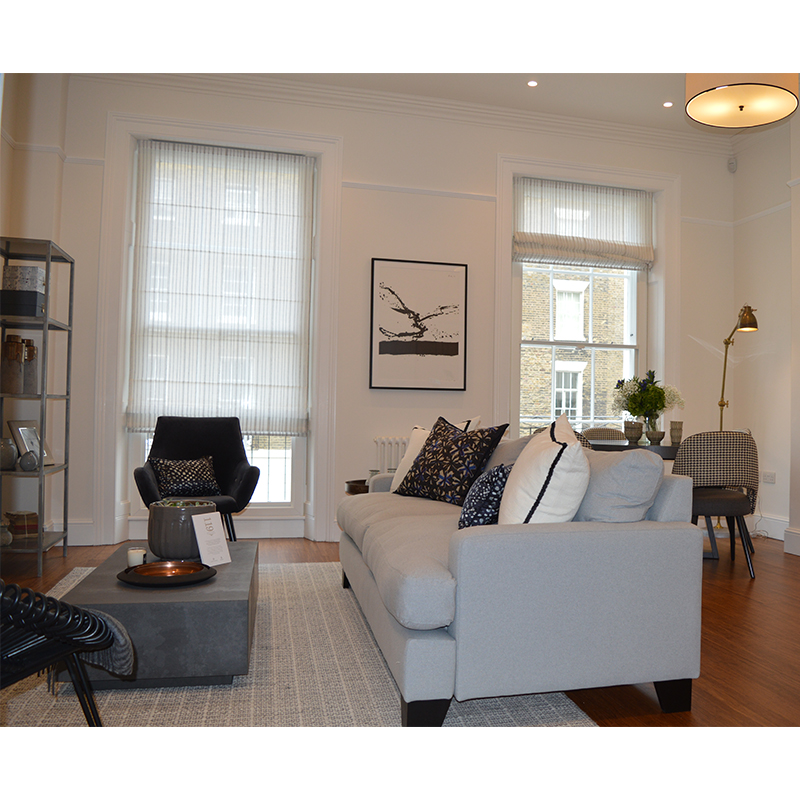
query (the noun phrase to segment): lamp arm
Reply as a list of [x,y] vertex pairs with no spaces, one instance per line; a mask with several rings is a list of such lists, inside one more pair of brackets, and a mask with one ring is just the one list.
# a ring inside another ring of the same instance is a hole
[[723,415],[725,407],[729,404],[724,400],[728,353],[728,349],[731,344],[733,344],[733,331],[730,338],[724,340],[724,352],[723,367],[722,384],[720,400],[718,404],[720,409],[720,431],[724,430],[723,425]]

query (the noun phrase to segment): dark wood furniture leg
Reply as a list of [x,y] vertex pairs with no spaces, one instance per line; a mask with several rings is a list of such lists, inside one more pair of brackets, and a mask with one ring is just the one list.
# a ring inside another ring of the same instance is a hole
[[444,699],[406,702],[401,696],[402,727],[441,727],[447,714],[452,698]]
[[677,680],[654,682],[655,688],[662,711],[666,713],[671,713],[691,710],[692,686],[692,679],[679,679]]

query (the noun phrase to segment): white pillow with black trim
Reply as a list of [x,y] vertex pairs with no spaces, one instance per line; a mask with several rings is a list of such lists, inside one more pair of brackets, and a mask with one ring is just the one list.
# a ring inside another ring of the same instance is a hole
[[566,415],[562,415],[544,431],[531,439],[517,459],[506,483],[499,511],[499,524],[563,522],[571,521],[580,507],[588,486],[590,474],[589,466],[583,447],[571,427]]
[[[415,426],[412,430],[406,450],[395,472],[390,489],[394,493],[400,485],[422,449],[431,431],[424,428]],[[459,422],[453,425],[462,431],[474,431],[480,426],[481,416],[472,419]]]

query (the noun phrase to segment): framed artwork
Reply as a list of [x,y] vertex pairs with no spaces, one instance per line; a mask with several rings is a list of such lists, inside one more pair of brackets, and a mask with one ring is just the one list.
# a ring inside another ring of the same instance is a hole
[[[18,451],[18,455],[21,456],[30,451],[34,452],[38,458],[40,443],[40,438],[38,424],[37,420],[9,420],[8,424]],[[55,463],[49,447],[45,440],[43,457],[44,465],[52,465]]]
[[467,265],[461,264],[384,259],[372,259],[371,357],[370,370],[370,389],[466,390],[466,333]]

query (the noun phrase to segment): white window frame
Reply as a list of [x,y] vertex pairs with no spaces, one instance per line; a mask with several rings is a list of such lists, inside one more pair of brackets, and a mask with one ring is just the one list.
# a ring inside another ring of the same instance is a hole
[[339,533],[334,516],[340,493],[331,476],[335,474],[333,442],[335,422],[338,280],[343,142],[341,137],[270,130],[221,123],[186,121],[111,111],[108,117],[101,228],[100,263],[108,266],[100,271],[98,290],[98,361],[95,403],[100,412],[95,426],[94,469],[94,544],[112,544],[146,534],[146,515],[131,479],[130,466],[139,450],[124,431],[123,400],[126,396],[124,372],[127,324],[125,313],[129,283],[132,234],[130,209],[134,198],[132,168],[137,139],[158,138],[206,144],[296,152],[318,158],[318,180],[314,248],[314,281],[312,291],[311,413],[314,431],[307,444],[305,489],[299,498],[301,505],[291,513],[278,518],[266,516],[261,508],[248,508],[237,520],[237,534],[244,538],[302,536],[317,541],[337,541]]
[[[583,374],[587,365],[585,362],[572,362],[556,360],[553,367],[552,394],[551,406],[555,416],[560,416],[556,399],[558,389],[558,379],[559,375],[577,375],[577,386],[573,388],[569,387],[569,391],[575,393],[576,402],[575,407],[575,417],[580,419],[583,415]],[[561,387],[562,393],[565,389]]]
[[601,166],[546,160],[523,156],[499,154],[497,168],[497,187],[495,273],[495,338],[493,400],[493,419],[510,421],[509,435],[519,435],[519,333],[521,326],[522,269],[513,263],[513,182],[515,175],[534,176],[552,179],[646,190],[654,194],[654,240],[657,252],[652,269],[637,280],[637,308],[644,308],[638,332],[640,368],[654,369],[664,382],[680,385],[680,336],[678,326],[665,326],[666,318],[678,318],[680,304],[680,176],[628,169],[623,167]]
[[[552,340],[571,341],[585,341],[584,329],[585,299],[585,291],[590,286],[590,281],[578,281],[553,279],[551,301],[555,306],[555,314],[551,314],[551,319],[555,329],[551,335]],[[565,314],[560,311],[558,298],[559,292],[575,296],[574,308],[570,310],[570,314]]]

